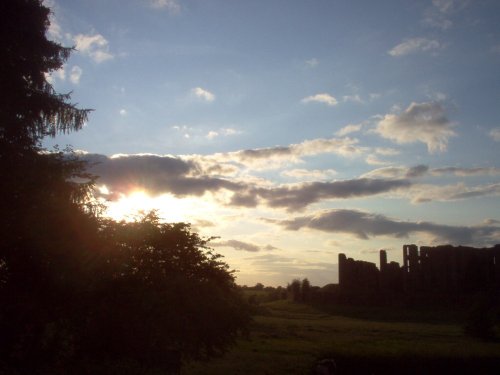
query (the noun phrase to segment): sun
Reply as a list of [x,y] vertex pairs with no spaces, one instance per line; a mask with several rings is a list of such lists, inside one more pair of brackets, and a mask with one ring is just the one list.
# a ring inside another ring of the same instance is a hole
[[160,218],[167,222],[189,222],[199,216],[203,216],[207,214],[212,210],[213,206],[208,199],[192,198],[178,198],[171,194],[153,195],[144,190],[135,190],[127,194],[121,194],[119,199],[107,203],[106,215],[115,220],[121,220],[130,221],[145,213],[156,210]]

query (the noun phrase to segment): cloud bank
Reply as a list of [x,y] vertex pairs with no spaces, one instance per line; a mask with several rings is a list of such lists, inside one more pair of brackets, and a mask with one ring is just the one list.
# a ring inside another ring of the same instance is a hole
[[295,231],[303,229],[311,229],[331,233],[340,233],[353,234],[356,238],[366,240],[372,237],[385,236],[400,238],[405,238],[412,234],[419,233],[429,234],[439,241],[456,244],[493,244],[500,239],[500,227],[491,225],[471,226],[458,226],[442,225],[424,221],[420,222],[400,221],[392,219],[386,216],[355,210],[340,209],[325,211],[312,215],[297,217],[290,220],[272,221],[288,230]]

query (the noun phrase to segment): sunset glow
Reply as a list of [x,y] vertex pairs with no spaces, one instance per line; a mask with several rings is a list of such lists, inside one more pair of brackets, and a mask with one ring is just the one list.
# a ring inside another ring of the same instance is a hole
[[308,277],[313,284],[323,285],[337,281],[338,254],[378,264],[378,249],[387,249],[390,259],[401,263],[403,244],[431,245],[446,244],[486,247],[500,242],[500,112],[499,99],[500,65],[500,2],[495,0],[337,1],[259,1],[196,0],[144,1],[114,0],[87,2],[52,0],[53,12],[49,36],[63,45],[77,47],[64,66],[49,77],[57,92],[74,92],[73,99],[83,107],[94,109],[84,130],[43,140],[47,146],[71,144],[88,164],[90,172],[98,177],[99,194],[108,207],[107,214],[114,219],[127,220],[154,209],[163,220],[189,222],[202,236],[217,236],[216,248],[237,272],[238,282],[284,285],[294,278]]

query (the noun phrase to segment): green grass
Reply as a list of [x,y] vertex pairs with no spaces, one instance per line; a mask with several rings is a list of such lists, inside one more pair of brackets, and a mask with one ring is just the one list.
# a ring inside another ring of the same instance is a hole
[[[296,304],[289,301],[280,300],[264,304],[265,311],[256,317],[249,337],[238,341],[237,345],[223,357],[206,362],[189,364],[184,370],[184,374],[308,374],[317,359],[324,358],[335,358],[340,368],[351,369],[340,373],[363,373],[360,369],[364,366],[371,369],[368,373],[392,373],[388,369],[394,369],[400,366],[417,366],[429,364],[437,368],[452,366],[464,370],[473,365],[474,373],[489,373],[486,367],[491,361],[500,366],[500,343],[478,341],[465,337],[459,324],[375,321],[330,314],[306,305]],[[482,370],[477,368],[478,364],[483,366]]]

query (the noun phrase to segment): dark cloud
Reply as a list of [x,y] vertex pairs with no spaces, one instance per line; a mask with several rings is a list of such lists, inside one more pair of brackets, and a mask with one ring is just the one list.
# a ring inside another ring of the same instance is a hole
[[425,165],[418,165],[413,167],[412,167],[407,170],[406,175],[407,178],[413,178],[420,177],[426,174],[429,169],[429,167]]
[[144,189],[153,194],[171,193],[177,196],[195,195],[199,196],[208,191],[216,191],[224,188],[233,191],[242,189],[241,185],[224,179],[206,176],[195,176],[199,171],[198,166],[193,162],[170,156],[146,155],[133,155],[113,157],[108,157],[103,155],[90,154],[80,157],[84,160],[89,162],[89,172],[99,176],[98,183],[104,184],[115,193],[126,193],[135,189]]
[[271,245],[261,246],[246,242],[237,240],[229,240],[216,242],[211,243],[211,246],[216,247],[227,247],[232,248],[236,250],[251,252],[258,252],[262,250],[269,251],[276,250],[277,248]]
[[269,207],[284,208],[290,211],[300,210],[311,204],[327,199],[341,199],[363,197],[389,192],[397,189],[410,187],[412,183],[407,180],[392,180],[361,178],[357,179],[329,182],[320,182],[306,183],[298,185],[264,189],[264,188],[253,189],[253,193],[263,200]]
[[327,199],[341,199],[363,197],[384,193],[411,186],[411,182],[405,179],[388,179],[366,178],[327,182],[313,182],[275,187],[261,187],[251,182],[240,181],[234,182],[227,179],[205,175],[202,169],[195,160],[186,160],[171,156],[145,155],[133,155],[113,157],[91,154],[87,154],[81,157],[90,163],[89,171],[99,177],[98,184],[104,184],[113,193],[107,199],[114,199],[118,193],[125,193],[142,188],[152,194],[170,193],[176,196],[200,196],[207,192],[216,192],[224,189],[234,193],[229,200],[229,205],[245,207],[255,207],[259,204],[277,208],[284,208],[290,211],[303,209],[309,205]]
[[481,185],[470,187],[462,183],[452,185],[439,186],[427,185],[416,185],[411,189],[407,193],[411,199],[411,203],[422,203],[434,201],[452,201],[500,195],[500,183]]
[[393,220],[383,215],[369,213],[355,210],[340,209],[322,212],[316,215],[297,217],[291,220],[273,221],[286,229],[296,231],[300,229],[307,228],[333,233],[345,233],[352,234],[361,239],[368,239],[374,236],[390,236],[398,238],[408,237],[411,233],[427,233],[442,241],[457,244],[492,244],[500,240],[500,228],[486,225],[480,226],[453,226],[436,224],[431,222],[413,222]]

